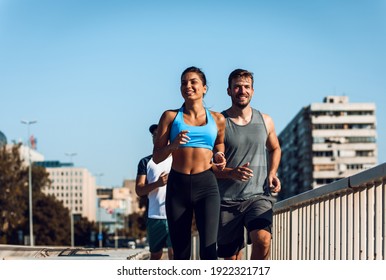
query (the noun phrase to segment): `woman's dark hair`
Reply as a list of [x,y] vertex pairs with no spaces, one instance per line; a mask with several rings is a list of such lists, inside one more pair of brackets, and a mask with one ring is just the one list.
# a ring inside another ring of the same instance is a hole
[[185,74],[192,72],[198,74],[204,86],[207,86],[206,76],[205,75],[201,69],[197,67],[192,66],[187,68],[182,72],[181,77],[181,82]]

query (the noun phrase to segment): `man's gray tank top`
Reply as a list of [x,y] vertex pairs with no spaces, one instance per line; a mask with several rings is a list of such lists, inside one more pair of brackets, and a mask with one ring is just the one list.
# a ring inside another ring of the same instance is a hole
[[239,180],[227,179],[218,179],[219,190],[221,196],[221,200],[225,201],[230,200],[246,200],[258,194],[269,194],[269,189],[267,186],[268,165],[267,158],[266,143],[268,135],[266,126],[261,113],[255,109],[252,109],[252,120],[246,125],[237,125],[232,121],[225,111],[222,112],[226,119],[225,140],[225,154],[227,162],[226,166],[232,168],[240,166],[250,162],[249,168],[253,170],[253,176],[249,180],[244,182]]

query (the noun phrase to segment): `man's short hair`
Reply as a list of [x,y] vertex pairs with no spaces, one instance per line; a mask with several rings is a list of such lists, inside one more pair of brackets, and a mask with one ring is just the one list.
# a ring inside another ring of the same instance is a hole
[[231,88],[231,84],[233,79],[241,77],[246,78],[251,78],[252,84],[252,89],[253,87],[254,80],[253,77],[253,73],[249,71],[242,69],[236,69],[230,73],[228,80],[228,88]]

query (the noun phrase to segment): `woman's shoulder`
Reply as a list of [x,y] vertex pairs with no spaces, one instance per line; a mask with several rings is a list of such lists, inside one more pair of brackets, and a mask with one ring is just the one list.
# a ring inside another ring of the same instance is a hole
[[171,109],[164,111],[162,115],[162,119],[167,120],[174,120],[174,119],[176,116],[179,110],[180,109]]
[[218,122],[225,122],[225,118],[223,114],[219,112],[209,110],[209,111],[214,119]]
[[162,114],[167,115],[174,115],[179,112],[180,109],[169,109],[163,112],[165,113]]

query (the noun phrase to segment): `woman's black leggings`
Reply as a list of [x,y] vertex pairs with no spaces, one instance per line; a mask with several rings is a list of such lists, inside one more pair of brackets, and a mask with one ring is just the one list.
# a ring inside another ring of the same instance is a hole
[[200,259],[210,260],[217,259],[217,238],[219,218],[220,203],[220,199],[216,177],[211,169],[197,174],[184,174],[177,172],[172,169],[169,175],[168,180],[166,198],[166,209],[170,235],[174,253],[174,259],[179,260],[186,260],[190,259],[191,251],[191,232],[193,213],[194,213],[199,234],[200,252]]

